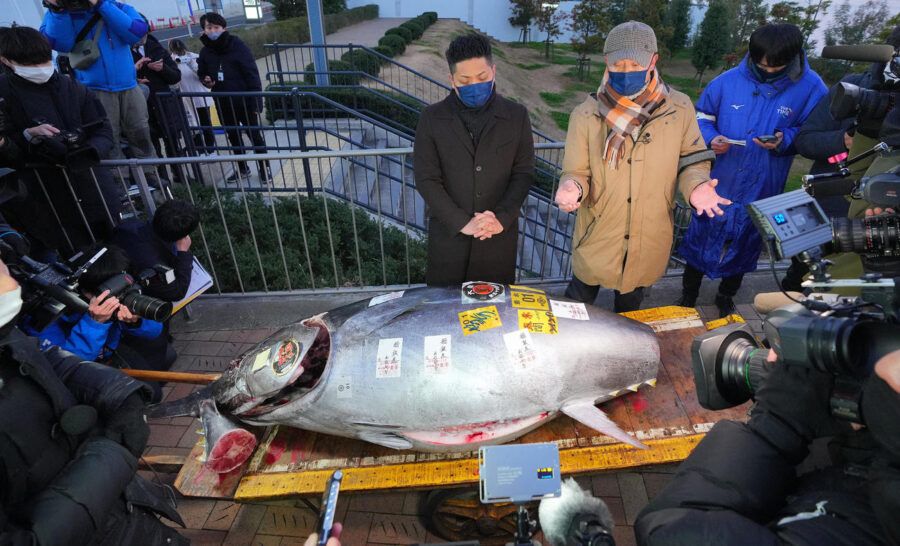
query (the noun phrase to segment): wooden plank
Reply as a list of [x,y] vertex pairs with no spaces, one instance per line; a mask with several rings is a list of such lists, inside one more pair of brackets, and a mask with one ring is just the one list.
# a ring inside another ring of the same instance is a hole
[[[460,460],[402,464],[385,467],[360,467],[343,469],[342,491],[366,492],[426,487],[431,488],[441,488],[478,483],[478,461],[476,457]],[[610,470],[683,461],[702,438],[702,434],[688,435],[647,441],[650,450],[639,450],[620,444],[569,449],[560,452],[561,472],[565,475],[595,471],[599,469]],[[332,469],[296,473],[272,474],[257,474],[244,477],[234,497],[236,501],[246,502],[308,494],[321,494]]]

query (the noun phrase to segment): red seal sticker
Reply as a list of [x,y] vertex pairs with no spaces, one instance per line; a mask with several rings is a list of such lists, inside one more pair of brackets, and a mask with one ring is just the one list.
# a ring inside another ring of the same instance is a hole
[[273,360],[272,365],[273,372],[279,376],[286,374],[292,369],[297,361],[300,354],[300,345],[295,339],[287,339],[279,346],[277,354]]
[[487,282],[469,282],[462,285],[462,303],[480,303],[488,301],[500,302],[505,300],[505,288],[502,284]]

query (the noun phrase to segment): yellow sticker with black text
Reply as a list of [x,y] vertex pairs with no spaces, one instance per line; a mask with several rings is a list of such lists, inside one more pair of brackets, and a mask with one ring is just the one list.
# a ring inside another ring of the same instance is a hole
[[549,303],[547,297],[543,294],[515,291],[511,291],[511,301],[513,306],[517,308],[539,309],[544,310],[549,310]]
[[458,313],[464,335],[468,335],[474,333],[483,331],[502,326],[502,324],[496,306],[489,306]]
[[559,328],[558,320],[551,312],[542,310],[524,310],[520,309],[518,312],[518,321],[519,329],[526,329],[533,333],[546,334],[559,334]]
[[510,290],[524,290],[541,293],[545,293],[545,291],[540,289],[527,286],[515,285],[509,285]]

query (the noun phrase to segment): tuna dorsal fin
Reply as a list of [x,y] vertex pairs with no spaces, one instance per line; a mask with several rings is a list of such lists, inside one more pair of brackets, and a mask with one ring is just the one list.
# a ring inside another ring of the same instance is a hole
[[360,431],[358,435],[361,440],[394,449],[400,450],[412,448],[412,443],[407,439],[390,432],[377,431],[371,430]]
[[632,437],[620,428],[601,411],[592,404],[588,402],[580,402],[567,405],[562,407],[561,411],[568,416],[597,431],[607,435],[620,441],[641,449],[649,449],[647,446]]

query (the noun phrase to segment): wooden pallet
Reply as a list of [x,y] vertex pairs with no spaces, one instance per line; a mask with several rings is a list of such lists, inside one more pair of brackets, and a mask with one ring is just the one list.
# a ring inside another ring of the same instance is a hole
[[[174,484],[183,495],[249,501],[322,493],[327,477],[336,469],[343,469],[342,492],[442,488],[478,483],[477,452],[457,453],[426,453],[394,450],[365,442],[280,426],[266,430],[254,455],[238,470],[221,476],[204,468],[198,459],[204,450],[201,444],[195,446]],[[716,421],[723,419],[745,419],[748,405],[717,412],[701,409],[696,397],[691,364],[690,348],[693,338],[707,330],[694,309],[675,307],[664,307],[624,314],[651,325],[656,331],[660,342],[661,364],[655,387],[645,387],[599,406],[623,429],[632,433],[651,448],[643,451],[620,443],[563,415],[520,438],[519,443],[555,442],[560,448],[561,471],[565,475],[594,472],[683,461]]]

